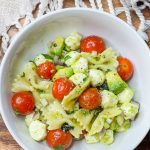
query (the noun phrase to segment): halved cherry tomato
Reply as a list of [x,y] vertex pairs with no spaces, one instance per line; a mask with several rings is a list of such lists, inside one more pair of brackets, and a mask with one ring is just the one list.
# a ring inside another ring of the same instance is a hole
[[38,64],[36,71],[39,76],[44,79],[51,79],[55,73],[56,71],[55,65],[51,62],[49,61],[47,61],[43,63],[39,65]]
[[85,90],[80,96],[78,100],[79,100],[79,103],[81,107],[85,109],[90,110],[97,108],[101,105],[101,96],[99,92],[96,88],[90,88],[86,90]]
[[26,115],[30,114],[33,110],[35,106],[34,98],[30,92],[27,92],[23,91],[21,92],[15,93],[12,98],[12,106],[14,110],[15,111],[20,114],[22,115]]
[[71,134],[69,133],[71,132],[64,132],[64,131],[60,129],[55,129],[57,130],[49,130],[48,134],[47,135],[46,140],[49,146],[55,149],[58,148],[61,150],[65,150],[70,147],[71,143],[72,143],[72,139],[73,139]]
[[101,53],[105,50],[105,45],[104,41],[101,37],[93,35],[92,35],[90,36],[89,36],[85,38],[82,40],[81,39],[80,48],[81,53],[82,52],[86,52],[90,53],[94,52]]
[[117,69],[118,73],[123,80],[126,81],[130,79],[132,77],[134,70],[132,62],[128,59],[123,57],[118,57],[118,59],[117,59],[119,63],[119,65]]
[[61,101],[64,97],[65,96],[69,94],[70,92],[75,86],[73,83],[73,82],[66,78],[62,77],[56,80],[55,81],[53,85],[52,90],[53,96],[57,99]]

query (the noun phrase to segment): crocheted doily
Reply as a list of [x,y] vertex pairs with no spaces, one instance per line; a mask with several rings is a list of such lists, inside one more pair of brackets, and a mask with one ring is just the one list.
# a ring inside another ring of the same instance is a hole
[[[8,31],[12,25],[16,25],[15,26],[18,30],[19,31],[25,26],[36,19],[37,18],[45,14],[58,9],[62,9],[65,0],[0,0],[0,35],[2,38],[2,42],[1,44],[3,52],[5,53],[11,41],[13,40],[14,36],[10,38],[8,34]],[[140,22],[140,24],[137,30],[137,31],[140,35],[145,41],[148,41],[148,37],[147,35],[144,31],[150,28],[150,20],[145,20],[145,19],[141,11],[143,9],[146,7],[150,7],[150,0],[120,0],[122,7],[118,7],[116,9],[113,4],[113,0],[106,0],[108,4],[109,10],[109,12],[113,15],[117,16],[119,14],[123,12],[125,12],[128,24],[135,29],[135,28],[132,23],[131,16],[131,11],[135,11],[135,12],[139,18]],[[102,0],[89,0],[90,6],[94,9],[99,9],[100,11],[104,11],[102,3]],[[82,0],[70,0],[75,2],[75,7],[87,7],[86,3]],[[38,8],[38,12],[36,18],[33,14],[33,11]],[[24,20],[25,20],[23,24],[20,23],[20,18],[24,18]]]

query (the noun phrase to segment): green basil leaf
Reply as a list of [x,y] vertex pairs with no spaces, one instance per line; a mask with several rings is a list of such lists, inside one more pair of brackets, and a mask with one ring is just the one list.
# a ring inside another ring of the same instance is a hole
[[46,54],[41,54],[46,58],[44,59],[48,59],[53,60],[53,59],[50,55]]
[[74,127],[69,125],[68,123],[64,123],[61,128],[63,131],[67,132],[74,129]]

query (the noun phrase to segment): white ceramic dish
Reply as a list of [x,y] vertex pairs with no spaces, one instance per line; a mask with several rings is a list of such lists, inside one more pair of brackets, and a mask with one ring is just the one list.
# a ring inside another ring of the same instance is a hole
[[150,85],[150,71],[148,67],[150,66],[150,54],[149,49],[143,40],[139,37],[137,33],[131,29],[128,25],[119,19],[106,13],[103,13],[95,10],[85,9],[67,9],[63,10],[60,10],[50,14],[46,15],[33,23],[32,23],[22,31],[12,43],[9,48],[5,55],[1,65],[0,84],[0,95],[1,113],[5,123],[8,129],[16,141],[26,150],[48,150],[49,148],[46,143],[40,143],[33,141],[29,135],[27,128],[22,118],[17,116],[14,114],[10,104],[11,94],[10,88],[14,75],[20,71],[22,67],[27,61],[31,59],[37,54],[43,51],[47,51],[47,45],[48,41],[54,39],[55,36],[62,35],[66,35],[71,32],[75,31],[79,32],[85,36],[92,34],[99,35],[104,38],[107,43],[107,45],[111,45],[114,49],[119,51],[122,55],[131,59],[134,64],[135,72],[130,84],[136,91],[135,100],[140,103],[140,110],[139,114],[137,118],[132,124],[131,128],[127,132],[116,135],[114,144],[107,146],[100,143],[96,144],[86,144],[84,140],[75,142],[71,148],[73,150],[79,149],[82,150],[84,149],[89,150],[110,150],[130,150],[135,148],[142,140],[148,131],[150,127],[150,108],[149,110],[150,102],[150,91],[149,93]]

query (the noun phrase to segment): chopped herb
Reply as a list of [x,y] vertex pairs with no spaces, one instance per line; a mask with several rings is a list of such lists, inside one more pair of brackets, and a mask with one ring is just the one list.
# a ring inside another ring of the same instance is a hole
[[65,113],[69,115],[74,113],[74,111],[65,111],[67,112]]
[[21,76],[21,77],[25,77],[25,73],[23,72]]
[[101,107],[97,107],[99,108],[95,109],[95,114],[96,116],[101,112],[103,111],[103,108]]
[[107,73],[112,70],[108,69],[107,68],[106,73]]
[[68,123],[64,123],[61,128],[63,131],[67,132],[73,129],[74,129],[74,127],[69,125]]
[[102,85],[98,87],[98,89],[103,90],[109,90],[107,83],[106,79]]
[[45,91],[40,89],[37,89],[37,92],[42,93],[46,92]]
[[53,59],[50,55],[46,54],[41,54],[46,58],[44,59],[48,59],[53,60]]
[[61,145],[54,147],[54,150],[63,150],[64,146],[65,145]]
[[55,47],[57,47],[57,43],[54,42],[53,45]]
[[92,112],[88,110],[84,110],[83,113],[85,115],[87,115]]
[[82,80],[85,81],[86,81],[87,77],[86,77]]
[[68,52],[72,50],[71,49],[69,46],[65,45],[64,50]]
[[95,60],[98,61],[100,60],[100,57],[95,57]]
[[36,66],[37,66],[35,62],[32,60],[28,61],[31,62]]
[[67,56],[64,57],[64,61],[66,61],[71,58],[68,54]]

